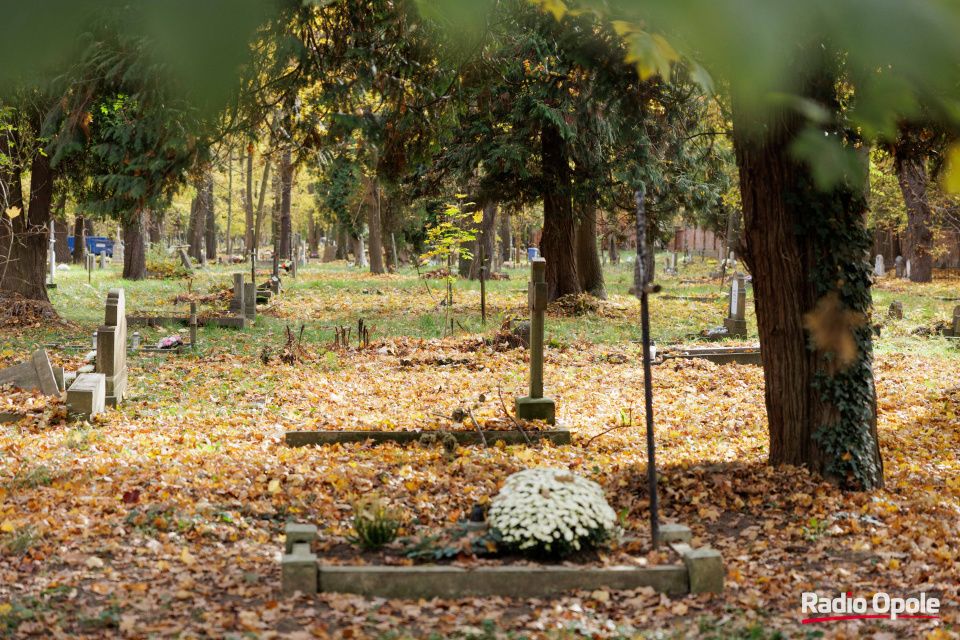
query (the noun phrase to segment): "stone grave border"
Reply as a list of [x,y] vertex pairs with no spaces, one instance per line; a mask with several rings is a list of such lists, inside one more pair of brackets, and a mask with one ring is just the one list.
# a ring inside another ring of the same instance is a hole
[[[315,445],[327,445],[363,442],[369,439],[377,443],[394,442],[401,444],[417,443],[422,435],[429,433],[439,434],[441,432],[420,430],[411,431],[363,430],[309,430],[305,431],[286,431],[285,441],[288,446],[297,447]],[[539,440],[550,440],[555,446],[571,444],[570,430],[562,426],[553,429],[537,431],[525,430],[532,443]],[[514,430],[483,431],[489,444],[501,440],[508,445],[526,444],[526,440],[521,432]],[[480,435],[476,430],[464,431],[445,431],[454,436],[459,444],[472,445],[481,443]]]
[[655,364],[662,364],[672,359],[686,359],[701,358],[720,365],[730,364],[751,365],[762,365],[760,347],[689,347],[676,352],[664,353],[663,360]]
[[[127,322],[128,326],[141,326],[152,327],[181,324],[182,325],[189,325],[189,317],[141,316],[127,316]],[[199,318],[198,325],[203,326],[214,326],[224,328],[230,328],[245,329],[249,320],[242,316],[231,316],[227,317]]]
[[281,563],[281,587],[283,595],[335,592],[393,599],[453,599],[495,596],[521,598],[541,597],[566,591],[600,589],[629,590],[649,586],[662,593],[678,595],[722,592],[724,576],[722,556],[719,551],[709,548],[692,549],[691,531],[683,525],[662,525],[660,536],[683,560],[683,564],[648,567],[631,566],[589,567],[548,566],[544,567],[516,566],[479,567],[470,569],[448,566],[383,566],[319,565],[310,548],[317,535],[317,526],[288,523],[286,527],[285,548]]

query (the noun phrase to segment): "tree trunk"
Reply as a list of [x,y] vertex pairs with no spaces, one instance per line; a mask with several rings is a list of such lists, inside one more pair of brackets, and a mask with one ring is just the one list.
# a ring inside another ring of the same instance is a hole
[[207,174],[204,189],[204,200],[206,212],[205,219],[206,234],[205,238],[206,256],[209,261],[216,261],[218,250],[217,242],[215,209],[214,196],[214,186],[212,174]]
[[84,264],[85,234],[85,221],[82,215],[78,214],[75,219],[73,237],[74,237],[73,264]]
[[542,256],[546,259],[546,279],[549,302],[570,294],[578,294],[582,291],[578,274],[574,247],[575,221],[572,210],[570,190],[570,168],[563,141],[558,130],[552,125],[544,124],[541,133],[542,157],[542,170],[545,188],[542,194],[544,203],[544,224],[540,247]]
[[354,238],[354,244],[355,266],[360,267],[367,267],[363,238],[360,234]]
[[282,179],[283,167],[281,158],[281,163],[278,169],[277,175],[274,176],[272,186],[274,194],[274,199],[271,214],[271,243],[273,246],[274,252],[279,253],[280,243],[280,218],[282,194]]
[[203,229],[204,229],[205,215],[204,201],[203,193],[204,189],[202,184],[197,186],[197,194],[192,202],[187,234],[187,242],[189,246],[188,252],[191,258],[198,262],[201,260]]
[[788,151],[802,124],[798,116],[783,114],[764,128],[745,129],[734,112],[734,141],[743,207],[742,256],[754,279],[755,305],[765,379],[765,398],[770,433],[769,464],[804,466],[833,482],[852,488],[880,487],[883,479],[876,429],[876,400],[872,368],[872,335],[865,318],[870,305],[870,267],[865,258],[870,245],[863,223],[863,195],[843,186],[828,194],[815,191],[808,172]]
[[68,238],[70,234],[68,222],[57,217],[55,220],[55,246],[56,260],[57,264],[68,263],[72,260],[72,255],[69,246]]
[[291,161],[291,155],[289,151],[283,152],[279,169],[281,183],[280,188],[280,202],[279,217],[280,221],[279,232],[279,246],[278,251],[281,259],[287,259],[291,252],[291,207],[293,168]]
[[905,253],[904,258],[911,261],[910,279],[914,282],[932,282],[933,256],[930,251],[933,247],[932,215],[927,194],[927,176],[925,159],[916,155],[905,158],[895,158],[895,165],[898,181],[907,211],[907,224],[905,233],[902,239]]
[[[6,241],[0,244],[3,250],[2,256],[6,257],[5,263],[0,265],[0,290],[13,291],[29,299],[47,301],[46,277],[48,268],[48,228],[50,219],[54,177],[48,156],[37,152],[32,163],[29,208],[12,220],[12,235],[8,235],[11,227],[7,227]],[[11,192],[9,199],[14,205],[22,208],[22,192],[19,186],[21,177],[18,167],[0,177]]]
[[597,298],[606,300],[608,296],[606,292],[604,278],[598,250],[596,207],[594,204],[586,204],[581,213],[580,223],[577,227],[575,236],[576,248],[577,270],[582,290]]
[[476,232],[476,238],[471,244],[471,251],[473,255],[467,275],[470,280],[479,280],[479,248],[483,245],[487,278],[491,272],[491,264],[495,250],[496,226],[496,221],[498,210],[498,204],[495,200],[483,203],[481,221]]
[[253,235],[255,226],[254,215],[253,192],[253,150],[251,145],[248,149],[246,169],[246,179],[244,203],[245,219],[245,246],[248,251],[255,246]]
[[321,226],[316,218],[317,214],[314,211],[310,216],[309,221],[308,244],[309,253],[314,254],[319,253],[319,241]]
[[123,226],[125,251],[122,278],[130,280],[141,280],[146,278],[146,253],[145,232],[149,217],[145,210],[134,216]]
[[369,235],[369,262],[370,272],[374,274],[381,274],[385,272],[383,260],[383,248],[381,236],[381,220],[380,203],[381,199],[380,186],[377,178],[369,179],[367,187],[367,203]]
[[349,245],[351,240],[346,229],[341,227],[338,233],[337,248],[335,256],[337,260],[349,260]]
[[500,245],[501,255],[501,263],[514,260],[514,256],[510,256],[511,238],[512,232],[510,224],[510,216],[504,212],[500,212],[500,229],[499,233],[501,246]]

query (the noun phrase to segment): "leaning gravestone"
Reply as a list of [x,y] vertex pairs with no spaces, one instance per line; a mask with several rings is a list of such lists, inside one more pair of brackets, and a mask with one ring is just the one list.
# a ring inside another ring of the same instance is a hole
[[123,289],[110,289],[108,293],[104,326],[99,327],[97,333],[97,343],[96,372],[104,374],[106,401],[107,406],[114,406],[123,401],[127,378],[126,356],[127,338],[127,324],[125,312],[125,302]]
[[886,274],[884,264],[884,259],[882,255],[878,254],[875,260],[875,266],[874,270],[873,275],[878,278],[883,278]]
[[528,285],[528,304],[530,311],[530,363],[529,396],[515,398],[516,417],[528,420],[538,419],[554,425],[556,406],[554,400],[543,397],[543,363],[544,321],[545,311],[547,307],[548,293],[545,277],[546,263],[545,259],[538,257],[531,261],[531,279]]
[[185,248],[179,248],[179,255],[181,260],[182,266],[189,270],[193,270],[194,268],[191,261],[189,256]]
[[724,321],[724,326],[727,330],[727,335],[731,337],[739,337],[743,338],[747,337],[747,332],[745,316],[746,296],[746,288],[743,274],[736,272],[733,277],[731,285],[728,316]]
[[59,395],[59,390],[52,367],[47,356],[46,351],[41,349],[33,353],[30,360],[6,369],[0,370],[0,386],[10,384],[17,388],[27,391],[37,390],[47,395]]

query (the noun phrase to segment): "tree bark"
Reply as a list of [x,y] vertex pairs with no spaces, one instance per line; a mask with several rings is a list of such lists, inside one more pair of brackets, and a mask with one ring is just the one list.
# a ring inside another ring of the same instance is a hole
[[208,173],[206,179],[204,189],[205,223],[206,230],[205,239],[206,256],[209,261],[216,261],[218,246],[217,246],[216,223],[213,175]]
[[349,260],[349,245],[351,240],[346,229],[341,227],[338,233],[336,256],[335,256],[337,260]]
[[931,252],[933,245],[932,215],[927,192],[927,175],[925,159],[917,155],[904,158],[895,157],[895,165],[898,181],[907,211],[907,224],[905,233],[902,237],[905,259],[910,260],[911,271],[910,278],[912,282],[932,282],[933,256]]
[[473,255],[467,275],[470,280],[479,280],[479,270],[480,266],[479,257],[480,247],[483,246],[484,250],[486,273],[488,277],[491,272],[491,264],[495,250],[496,226],[496,221],[498,210],[498,202],[490,200],[484,203],[482,207],[482,216],[480,224],[476,231],[476,238],[471,244],[471,251]]
[[[0,265],[0,290],[13,291],[28,299],[48,301],[46,283],[48,252],[48,227],[51,215],[54,176],[48,155],[36,153],[32,163],[29,208],[11,220],[11,226],[7,227],[7,237],[0,245],[3,251],[0,255],[6,258],[5,263]],[[22,209],[23,202],[20,184],[21,176],[17,167],[0,177],[10,190],[9,200]]]
[[575,220],[573,215],[570,191],[570,168],[563,140],[558,130],[550,124],[544,124],[541,132],[544,215],[543,233],[540,244],[541,254],[546,260],[546,279],[549,302],[570,294],[582,293],[578,274],[574,248]]
[[191,213],[188,226],[187,237],[187,242],[189,246],[188,252],[191,258],[199,262],[201,260],[202,244],[202,240],[205,217],[205,211],[203,203],[203,184],[197,186],[197,195],[193,200],[191,206]]
[[283,152],[279,169],[280,175],[280,203],[279,216],[280,220],[279,235],[279,247],[278,251],[281,259],[287,259],[291,252],[291,209],[292,183],[294,167],[291,162],[291,155],[289,151]]
[[69,236],[69,225],[67,221],[57,218],[55,221],[55,244],[56,262],[59,264],[72,262],[72,255],[69,246],[68,240]]
[[577,227],[575,239],[576,245],[577,269],[581,286],[584,291],[597,298],[606,300],[607,296],[602,267],[598,251],[596,204],[587,204],[582,209],[580,223]]
[[[864,260],[869,244],[862,217],[863,200],[835,193],[823,195],[812,188],[809,173],[788,151],[802,124],[798,116],[785,113],[764,128],[745,129],[734,111],[734,141],[743,208],[742,256],[754,279],[755,305],[765,379],[765,399],[770,433],[769,464],[805,466],[832,482],[858,488],[883,486],[883,477],[876,430],[876,400],[872,369],[872,341],[865,314],[869,304],[869,264]],[[841,429],[852,434],[854,451],[837,449],[835,437]],[[836,356],[846,344],[854,361],[842,369]],[[831,350],[820,334],[811,330],[825,327],[840,347]],[[851,481],[850,470],[858,465],[866,482]],[[827,393],[841,385],[847,397]]]
[[367,266],[364,243],[362,235],[358,235],[353,240],[354,244],[355,266],[363,268]]
[[74,239],[73,260],[74,264],[84,264],[85,234],[85,221],[83,216],[78,214],[75,219],[73,235]]
[[248,149],[246,169],[246,181],[244,202],[245,220],[245,246],[248,251],[255,246],[253,236],[255,225],[254,216],[253,193],[253,150],[252,145]]
[[500,229],[499,233],[501,246],[501,263],[514,260],[514,256],[510,255],[511,239],[512,232],[510,224],[510,216],[504,212],[500,212]]
[[142,211],[124,224],[123,228],[124,236],[124,261],[122,277],[129,280],[140,280],[145,279],[147,274],[146,265],[146,251],[145,232],[149,218],[146,211]]
[[381,197],[379,181],[375,178],[368,179],[366,205],[367,205],[369,234],[369,264],[370,272],[374,274],[381,274],[385,273],[383,258],[383,245],[381,237],[381,216],[380,205]]

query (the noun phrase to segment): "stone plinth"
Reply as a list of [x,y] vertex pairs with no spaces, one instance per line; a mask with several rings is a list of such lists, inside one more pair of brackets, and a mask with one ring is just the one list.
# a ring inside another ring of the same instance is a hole
[[67,398],[68,416],[77,417],[87,420],[103,412],[105,405],[106,380],[104,374],[94,373],[83,373],[78,375],[76,379],[67,391]]

